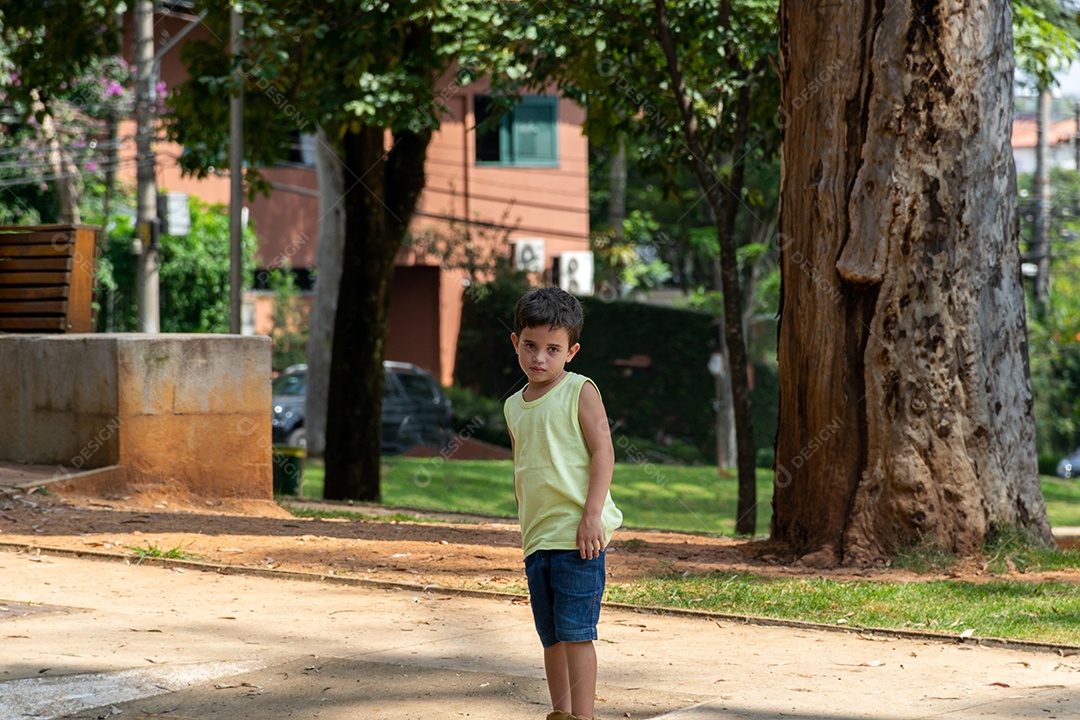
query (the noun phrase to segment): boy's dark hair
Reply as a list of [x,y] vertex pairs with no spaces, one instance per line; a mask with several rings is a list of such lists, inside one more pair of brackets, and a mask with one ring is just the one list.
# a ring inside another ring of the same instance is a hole
[[567,330],[571,347],[578,342],[584,322],[582,305],[574,296],[557,287],[544,287],[531,290],[521,297],[516,304],[514,318],[515,333],[519,336],[524,328],[548,326],[552,330],[562,328]]

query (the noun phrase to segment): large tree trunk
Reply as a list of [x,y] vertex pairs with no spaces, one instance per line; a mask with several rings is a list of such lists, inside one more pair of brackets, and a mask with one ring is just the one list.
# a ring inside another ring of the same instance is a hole
[[341,199],[345,193],[342,160],[322,127],[317,130],[316,153],[316,171],[318,179],[320,218],[319,222],[316,266],[318,271],[314,307],[311,315],[307,348],[307,379],[305,414],[307,452],[309,456],[320,457],[325,453],[326,422],[334,323],[340,285],[345,232],[345,210]]
[[1012,61],[1011,14],[1008,0],[961,4],[906,0],[897,6],[877,2],[839,4],[805,0],[782,0],[780,51],[785,129],[780,221],[782,286],[779,339],[780,403],[773,532],[809,564],[860,564],[879,561],[922,540],[956,553],[976,553],[992,532],[1017,527],[1048,544],[1051,540],[1037,472],[1018,247],[1014,167],[1010,150]]
[[343,144],[345,171],[345,240],[340,288],[334,327],[326,433],[324,498],[330,499],[380,500],[381,413],[385,349],[388,333],[390,292],[395,260],[424,182],[424,162],[432,131],[398,134],[390,151],[385,150],[385,130],[375,127],[364,127],[346,132]]

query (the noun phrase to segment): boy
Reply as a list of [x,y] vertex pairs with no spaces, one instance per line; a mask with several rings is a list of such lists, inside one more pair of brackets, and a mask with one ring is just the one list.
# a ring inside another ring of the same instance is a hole
[[564,369],[580,349],[578,338],[583,326],[583,311],[577,299],[559,288],[539,288],[526,293],[517,303],[511,340],[529,383],[505,402],[504,409],[513,445],[515,489],[531,603],[536,628],[544,648],[545,669],[553,709],[547,720],[589,720],[593,718],[597,669],[594,641],[605,582],[605,547],[623,518],[608,493],[615,459],[606,413],[597,388],[590,379]]

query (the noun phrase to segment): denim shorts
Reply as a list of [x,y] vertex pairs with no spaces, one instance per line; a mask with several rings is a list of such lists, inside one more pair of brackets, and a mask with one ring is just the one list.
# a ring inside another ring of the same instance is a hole
[[559,642],[583,642],[597,639],[597,628],[605,582],[605,550],[596,559],[582,560],[578,550],[537,550],[525,558],[525,566],[535,627],[545,649]]

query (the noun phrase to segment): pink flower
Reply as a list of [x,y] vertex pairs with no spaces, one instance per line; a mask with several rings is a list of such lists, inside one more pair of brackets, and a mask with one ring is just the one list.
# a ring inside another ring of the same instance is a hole
[[109,79],[105,91],[105,97],[110,97],[122,95],[124,91],[123,86],[114,79]]
[[88,162],[85,166],[86,172],[96,172],[98,168],[97,163],[93,162]]

